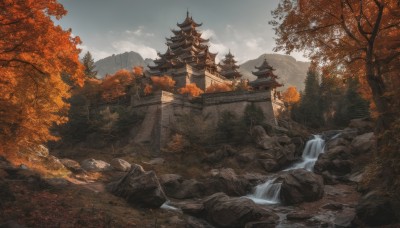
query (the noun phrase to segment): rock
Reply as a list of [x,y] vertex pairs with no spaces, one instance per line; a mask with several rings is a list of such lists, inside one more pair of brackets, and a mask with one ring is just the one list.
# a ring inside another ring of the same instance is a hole
[[229,157],[233,156],[237,154],[237,152],[234,148],[229,145],[223,145],[221,148],[214,152],[208,155],[207,156],[204,160],[206,162],[213,164],[220,162]]
[[300,203],[305,201],[309,202],[321,199],[324,193],[324,188],[323,181],[322,177],[316,174],[307,171],[303,169],[297,169],[295,170],[291,170],[282,174],[278,177],[277,182],[282,182],[281,188],[280,197],[283,204],[290,205]]
[[288,165],[291,164],[298,159],[295,154],[296,154],[296,148],[294,144],[288,144],[290,145],[285,145],[284,147],[275,150],[275,156],[274,158],[279,167],[277,168],[279,169],[283,168],[283,167]]
[[217,192],[223,192],[231,196],[242,196],[246,194],[248,189],[249,184],[247,180],[236,175],[233,169],[229,168],[222,169],[215,169],[210,171],[210,177],[205,181],[206,189],[209,195]]
[[162,158],[155,158],[151,160],[148,162],[148,164],[153,165],[160,165],[164,164],[165,160]]
[[339,137],[328,141],[325,146],[325,150],[327,151],[339,146],[341,146],[348,147],[350,143],[351,142],[343,138]]
[[343,209],[343,205],[339,203],[328,203],[324,205],[321,208],[329,210],[341,210]]
[[204,199],[203,204],[204,204],[205,214],[206,219],[213,224],[219,227],[244,227],[247,223],[259,221],[263,221],[272,224],[276,223],[278,221],[279,217],[271,211],[266,208],[257,205],[251,200],[246,198],[230,197],[223,193],[216,193]]
[[91,159],[87,159],[81,162],[81,166],[84,170],[94,172],[98,172],[107,171],[111,170],[111,165],[108,163],[101,160],[96,160],[92,158]]
[[123,177],[119,181],[109,184],[107,187],[108,190],[115,195],[123,198],[127,200],[127,202],[133,205],[151,208],[158,208],[166,201],[166,197],[156,175],[153,171],[149,171],[145,172],[141,166],[134,164],[129,172]]
[[236,159],[238,161],[242,163],[249,163],[256,160],[257,154],[252,152],[248,153],[243,153],[243,154],[241,153],[237,154]]
[[46,157],[49,156],[49,152],[48,148],[43,145],[40,145],[35,148],[34,149],[34,150],[38,156],[42,157]]
[[358,132],[362,134],[363,133],[369,132],[373,131],[375,126],[373,122],[368,118],[360,118],[358,119],[354,119],[350,121],[349,126],[350,128],[354,128],[358,130]]
[[369,132],[358,136],[352,140],[351,145],[353,154],[363,154],[375,151],[376,149],[376,140],[373,132]]
[[284,136],[279,136],[275,137],[275,140],[280,144],[283,146],[286,145],[291,144],[291,138],[290,138],[286,135],[282,135]]
[[253,137],[253,138],[258,146],[266,150],[269,150],[281,147],[279,143],[275,140],[277,139],[271,137],[266,134],[265,130],[262,126],[258,125],[257,125],[251,130],[251,134]]
[[114,169],[119,171],[126,172],[130,170],[131,166],[132,165],[128,162],[122,159],[118,158],[115,158],[111,160],[110,164]]
[[322,132],[322,138],[326,141],[328,141],[334,138],[335,137],[336,137],[340,134],[341,134],[342,131],[340,130],[328,130],[330,131],[326,131]]
[[[353,157],[350,153],[348,148],[344,146],[337,146],[321,154],[315,164],[314,169],[315,173],[320,174],[325,174],[327,170],[329,175],[323,175],[325,180],[326,180],[332,176],[336,176],[341,177],[345,175],[350,173],[352,169],[353,163],[350,159]],[[337,178],[332,178],[335,179]]]
[[245,226],[245,228],[275,228],[276,226],[275,222],[271,221],[267,221],[269,220],[266,221],[252,222],[247,223]]
[[355,209],[353,208],[345,208],[344,210],[340,212],[335,216],[333,221],[334,225],[334,227],[353,227],[352,224],[353,219],[354,221],[355,215]]
[[357,136],[359,131],[357,129],[353,128],[345,128],[342,132],[340,136],[340,138],[342,138],[346,140],[351,141]]
[[279,166],[275,160],[271,159],[259,159],[258,161],[265,171],[270,172],[277,171],[279,168]]
[[71,159],[63,158],[64,159],[60,159],[60,161],[66,168],[74,173],[85,173],[85,170],[83,170],[80,164],[76,161]]
[[196,216],[201,216],[204,212],[204,205],[201,203],[188,203],[181,205],[180,208],[181,209],[183,213]]
[[190,228],[213,228],[215,227],[211,225],[205,221],[201,219],[196,218],[189,216],[186,219],[184,226],[181,227]]
[[396,217],[396,213],[392,204],[392,199],[378,192],[373,191],[365,195],[360,201],[356,207],[356,213],[358,218],[368,226],[381,226],[390,224],[398,221]]
[[168,195],[169,196],[173,198],[179,199],[183,199],[196,198],[204,196],[206,188],[204,183],[196,180],[195,179],[191,179],[189,180],[184,180],[180,185],[178,190],[173,192],[169,190]]
[[65,167],[58,158],[52,155],[50,155],[48,156],[43,158],[44,163],[45,163],[47,168],[51,170],[58,170],[65,169]]
[[311,214],[304,212],[293,212],[288,214],[287,214],[286,218],[289,220],[305,220],[310,218],[313,217]]
[[183,180],[182,176],[175,174],[164,174],[159,177],[159,180],[163,188],[166,195],[168,196],[172,196],[181,189],[181,184]]
[[295,150],[295,155],[296,157],[300,157],[301,156],[304,149],[305,144],[303,139],[300,137],[293,137],[291,140],[292,144],[294,144],[296,149]]

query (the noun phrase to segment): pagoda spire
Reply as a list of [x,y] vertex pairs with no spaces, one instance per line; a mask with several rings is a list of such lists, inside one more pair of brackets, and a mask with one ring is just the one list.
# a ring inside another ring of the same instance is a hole
[[219,63],[220,70],[220,74],[226,78],[231,80],[238,79],[242,77],[241,73],[238,70],[239,66],[235,64],[238,62],[234,59],[234,55],[232,55],[230,49],[229,50],[228,54],[226,54],[224,59]]
[[257,79],[251,82],[250,83],[251,86],[256,89],[276,89],[274,88],[279,87],[284,86],[278,82],[277,83],[278,76],[277,76],[272,72],[276,70],[270,65],[266,59],[265,57],[264,60],[260,66],[256,66],[254,67],[258,70],[251,73],[256,76],[257,76]]
[[182,23],[176,23],[179,29],[171,30],[173,34],[170,38],[166,38],[167,51],[163,54],[158,54],[159,58],[155,61],[156,65],[151,67],[150,68],[154,74],[164,72],[172,68],[178,68],[186,64],[188,64],[195,68],[200,70],[205,69],[213,71],[218,70],[215,61],[216,54],[209,52],[208,45],[209,40],[201,38],[202,33],[196,29],[203,24],[196,23],[190,16],[189,11],[187,8],[186,17]]

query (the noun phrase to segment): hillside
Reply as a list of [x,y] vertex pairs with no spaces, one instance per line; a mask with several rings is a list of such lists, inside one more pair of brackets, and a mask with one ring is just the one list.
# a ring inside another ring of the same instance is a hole
[[131,51],[132,52],[127,52],[120,54],[110,56],[95,62],[96,69],[98,72],[98,76],[99,78],[103,78],[106,74],[112,74],[119,70],[120,69],[130,69],[134,66],[146,66],[146,60],[148,63],[148,59],[144,60],[141,55],[135,52]]
[[295,86],[300,90],[304,90],[304,82],[308,68],[310,63],[306,62],[296,61],[296,59],[290,56],[278,54],[264,54],[256,59],[248,61],[240,65],[239,71],[242,73],[245,79],[246,78],[253,81],[256,77],[250,72],[255,70],[254,66],[259,66],[265,57],[269,63],[276,69],[275,73],[280,77],[279,81],[283,83],[286,88],[291,85]]

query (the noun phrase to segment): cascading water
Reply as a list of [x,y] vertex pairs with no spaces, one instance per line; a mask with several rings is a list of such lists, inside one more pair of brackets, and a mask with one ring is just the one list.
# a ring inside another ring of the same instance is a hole
[[[307,142],[302,155],[302,161],[294,164],[290,167],[284,171],[303,168],[309,171],[313,171],[314,165],[317,160],[319,155],[324,152],[325,140],[319,135],[314,135],[314,138],[308,141]],[[280,203],[280,195],[281,183],[275,183],[276,177],[268,179],[265,183],[256,186],[253,194],[246,196],[258,204],[275,204]]]
[[302,155],[302,161],[294,164],[292,166],[285,170],[285,171],[294,169],[298,169],[303,168],[309,171],[313,171],[314,166],[316,161],[317,161],[319,155],[324,152],[325,140],[319,135],[314,135],[314,138],[308,141],[307,142]]
[[274,183],[276,179],[277,178],[270,178],[272,179],[268,179],[265,183],[256,186],[253,194],[246,197],[254,201],[255,203],[260,204],[276,204],[280,202],[279,195],[281,187],[281,183]]

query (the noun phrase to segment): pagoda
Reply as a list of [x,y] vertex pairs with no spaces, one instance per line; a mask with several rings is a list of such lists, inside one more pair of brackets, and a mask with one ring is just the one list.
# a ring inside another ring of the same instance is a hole
[[257,76],[257,79],[249,83],[254,89],[255,90],[274,90],[275,88],[283,86],[283,85],[277,82],[278,76],[277,76],[272,72],[276,70],[271,66],[269,64],[265,58],[263,62],[259,67],[256,66],[257,71],[251,73],[256,76]]
[[238,70],[239,66],[235,64],[238,62],[234,59],[234,55],[231,54],[230,49],[229,52],[221,62],[223,63],[218,65],[220,68],[220,74],[226,78],[232,80],[240,79],[242,76],[240,72],[238,72]]
[[172,77],[176,82],[176,87],[179,88],[191,83],[195,83],[200,88],[204,90],[210,85],[214,83],[223,83],[228,80],[219,74],[215,60],[217,54],[209,51],[208,40],[201,37],[202,33],[197,30],[202,24],[196,23],[190,15],[188,11],[186,17],[183,23],[176,23],[179,28],[176,30],[172,29],[173,36],[166,39],[167,50],[164,54],[158,53],[159,58],[154,61],[155,65],[153,66],[148,66],[150,70],[149,74],[157,76],[167,75]]

